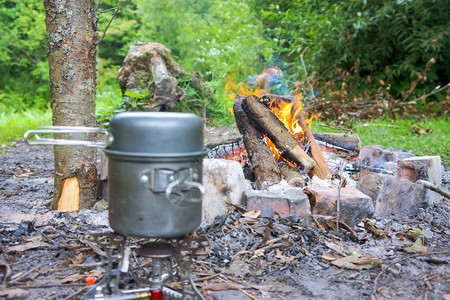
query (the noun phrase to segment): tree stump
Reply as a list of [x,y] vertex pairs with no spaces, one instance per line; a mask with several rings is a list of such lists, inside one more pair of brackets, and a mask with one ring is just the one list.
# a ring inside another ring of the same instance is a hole
[[202,75],[198,72],[187,73],[179,64],[175,62],[171,56],[171,51],[163,45],[159,43],[147,43],[140,42],[130,47],[128,54],[124,60],[122,68],[118,72],[118,81],[123,95],[128,90],[147,91],[154,97],[149,103],[148,101],[146,110],[151,111],[172,111],[178,102],[186,99],[186,94],[178,83],[179,79],[186,76],[190,76],[190,82],[195,90],[197,90],[202,97],[208,98],[212,93],[208,88],[204,86]]

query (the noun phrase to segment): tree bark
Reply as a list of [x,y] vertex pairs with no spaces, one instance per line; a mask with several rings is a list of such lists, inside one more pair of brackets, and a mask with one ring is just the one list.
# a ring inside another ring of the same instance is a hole
[[243,140],[251,163],[251,168],[255,176],[256,185],[258,189],[264,189],[281,181],[281,174],[273,154],[265,142],[262,136],[257,129],[253,127],[245,113],[242,109],[242,104],[243,98],[239,97],[235,100],[233,107],[237,126],[243,136]]
[[[52,123],[56,126],[78,126],[97,127],[95,116],[96,74],[96,61],[98,40],[97,35],[97,23],[98,17],[92,6],[92,0],[68,0],[64,1],[52,0],[44,0],[46,19],[46,25],[51,97],[51,104],[53,115]],[[96,149],[79,146],[54,146],[55,170],[53,207],[59,210],[71,210],[90,207],[96,202],[96,185],[97,173],[95,161]],[[56,138],[70,138],[69,135],[55,135]]]

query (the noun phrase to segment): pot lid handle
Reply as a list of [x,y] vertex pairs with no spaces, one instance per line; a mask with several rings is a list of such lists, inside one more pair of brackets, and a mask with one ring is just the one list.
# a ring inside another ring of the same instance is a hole
[[[25,140],[28,145],[74,145],[79,146],[94,147],[105,148],[107,144],[112,141],[112,137],[106,129],[92,127],[70,126],[44,126],[34,130],[29,130],[25,132],[24,137]],[[56,138],[52,138],[42,137],[41,134],[72,134],[90,134],[94,133],[99,134],[104,134],[105,136],[104,141],[76,140],[72,139]],[[32,134],[35,135],[30,138],[28,136]]]

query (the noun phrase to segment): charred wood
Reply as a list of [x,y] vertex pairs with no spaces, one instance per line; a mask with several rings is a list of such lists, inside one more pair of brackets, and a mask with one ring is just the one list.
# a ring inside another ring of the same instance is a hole
[[265,142],[263,137],[261,134],[250,122],[242,107],[243,98],[239,97],[234,102],[233,108],[237,126],[243,137],[243,141],[251,163],[251,168],[255,176],[257,189],[262,189],[275,184],[281,181],[281,174],[272,152]]
[[[259,131],[267,136],[276,146],[281,155],[288,160],[293,162],[302,167],[308,172],[314,167],[314,160],[301,148],[296,139],[272,111],[259,101],[258,97],[252,95],[245,98],[242,102],[242,108],[247,116]],[[240,119],[235,114],[236,120]]]
[[358,156],[360,151],[360,140],[357,134],[353,133],[313,133],[316,140],[322,143],[326,151],[335,153],[339,156],[345,156],[342,158],[353,158]]
[[232,159],[241,163],[245,163],[247,160],[247,152],[244,144],[242,138],[235,138],[237,139],[232,139],[224,141],[217,143],[210,143],[205,145],[205,148],[210,149],[208,153],[204,158],[215,159]]

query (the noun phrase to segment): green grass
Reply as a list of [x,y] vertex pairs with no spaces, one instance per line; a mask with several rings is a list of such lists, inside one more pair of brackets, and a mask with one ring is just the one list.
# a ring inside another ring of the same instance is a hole
[[[450,162],[450,118],[433,120],[429,118],[422,122],[415,120],[402,119],[398,120],[379,119],[370,121],[358,122],[354,123],[349,126],[360,138],[362,146],[367,145],[380,145],[387,148],[393,148],[405,150],[409,150],[416,155],[420,156],[431,155],[437,155],[441,156],[442,162],[448,166]],[[326,122],[319,121],[313,123],[313,131],[318,132],[344,132],[342,131],[337,131],[324,127],[320,127],[319,125]],[[432,129],[431,133],[415,134],[410,132],[410,129],[414,124],[424,129]]]
[[51,111],[49,110],[44,111],[36,109],[32,109],[22,112],[0,112],[0,145],[7,145],[14,141],[14,140],[22,138],[25,132],[30,129],[35,129],[40,126],[47,126],[51,124]]
[[[2,107],[0,111],[0,145],[9,145],[18,139],[21,139],[26,131],[30,129],[36,129],[40,126],[47,126],[51,125],[51,110],[41,110],[32,108],[26,111],[18,112],[8,112]],[[121,95],[115,92],[105,92],[97,96],[97,110],[101,107],[105,108],[110,107],[114,107],[116,104],[121,102]]]
[[[379,119],[371,121],[354,122],[348,126],[360,137],[362,145],[380,145],[384,147],[408,150],[419,156],[428,155],[440,155],[444,164],[450,165],[450,118],[445,119],[427,119],[422,122],[407,119],[397,120]],[[35,109],[31,109],[25,112],[10,112],[0,111],[0,145],[7,144],[16,139],[22,138],[26,130],[30,129],[34,129],[38,127],[51,124],[51,110],[44,111]],[[121,97],[119,93],[113,92],[106,92],[97,96],[97,109],[102,108],[106,109],[112,107],[121,102]],[[313,132],[342,132],[319,126],[322,122],[326,124],[329,122],[319,121],[313,123]],[[431,129],[432,132],[425,134],[416,134],[409,132],[412,125],[417,125],[424,129]]]

